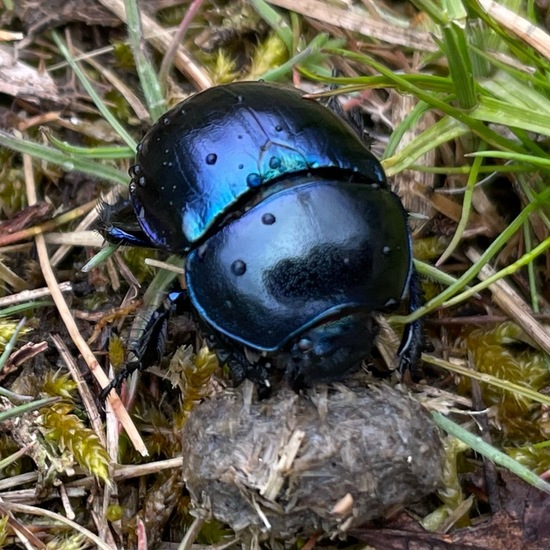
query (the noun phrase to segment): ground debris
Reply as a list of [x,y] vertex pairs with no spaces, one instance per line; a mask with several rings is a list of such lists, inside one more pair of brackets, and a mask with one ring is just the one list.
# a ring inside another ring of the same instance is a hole
[[54,28],[72,22],[82,22],[90,26],[95,25],[107,27],[119,26],[122,22],[98,2],[87,0],[50,0],[46,2],[38,2],[34,0],[17,0],[14,4],[16,14],[23,24],[29,35],[35,35],[48,29]]
[[48,73],[39,70],[21,61],[17,60],[14,54],[6,50],[0,50],[0,92],[10,96],[20,98],[35,104],[41,103],[44,99],[51,102],[58,106],[66,105],[69,101],[61,95],[54,81]]
[[423,530],[418,522],[404,513],[395,517],[382,528],[352,529],[350,534],[372,547],[387,550],[400,550],[404,548],[428,550],[547,550],[550,546],[550,525],[546,519],[550,496],[529,485],[506,471],[501,471],[500,498],[503,508],[470,527],[456,530],[451,533],[429,533]]

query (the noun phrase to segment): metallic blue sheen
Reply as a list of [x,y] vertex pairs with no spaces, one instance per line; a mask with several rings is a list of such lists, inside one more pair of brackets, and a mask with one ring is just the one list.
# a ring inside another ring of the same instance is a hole
[[329,317],[352,311],[370,312],[393,309],[401,302],[407,291],[412,260],[405,212],[398,197],[388,190],[366,185],[309,177],[273,194],[207,239],[200,248],[190,253],[186,263],[187,286],[191,299],[199,314],[218,330],[231,338],[256,349],[271,351],[278,349],[299,333]]
[[241,82],[211,88],[184,101],[163,116],[147,133],[138,147],[137,163],[131,170],[132,180],[130,191],[135,211],[143,230],[156,246],[175,251],[184,251],[203,238],[210,228],[256,190],[291,174],[335,168],[342,170],[342,177],[354,174],[354,180],[385,185],[385,176],[380,165],[351,127],[331,111],[314,100],[304,99],[301,92],[295,89],[262,82]]

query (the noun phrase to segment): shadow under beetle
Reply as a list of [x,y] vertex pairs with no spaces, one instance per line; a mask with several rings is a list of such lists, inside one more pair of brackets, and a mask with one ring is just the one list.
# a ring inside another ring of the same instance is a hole
[[[267,388],[269,369],[282,367],[295,390],[315,382],[335,380],[357,368],[369,354],[378,329],[372,313],[394,311],[407,297],[409,312],[419,307],[420,294],[412,261],[411,242],[406,213],[398,197],[389,190],[382,167],[353,128],[337,114],[293,88],[262,82],[242,82],[214,87],[187,99],[168,112],[149,130],[137,148],[137,163],[131,168],[130,198],[102,208],[100,230],[109,242],[158,248],[186,256],[186,290],[169,296],[169,301],[153,316],[136,356],[102,393],[103,397],[132,371],[149,365],[162,350],[167,319],[173,301],[193,313],[219,359],[229,365],[236,383],[248,378]],[[406,326],[399,352],[401,372],[416,365],[421,351],[421,325],[418,321]]]

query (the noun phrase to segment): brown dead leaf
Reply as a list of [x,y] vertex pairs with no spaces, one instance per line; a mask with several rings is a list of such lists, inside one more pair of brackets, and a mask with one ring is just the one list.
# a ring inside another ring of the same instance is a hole
[[46,216],[51,212],[52,206],[48,203],[42,202],[35,205],[29,206],[18,212],[8,220],[4,221],[0,221],[0,231],[3,233],[13,233],[21,230],[31,225],[36,224],[46,219]]
[[11,354],[0,376],[0,380],[3,380],[25,362],[35,356],[45,352],[48,348],[47,342],[43,341],[39,343],[30,342],[24,345],[18,350]]
[[68,99],[59,94],[55,83],[50,75],[20,61],[17,61],[13,54],[6,50],[0,49],[0,92],[14,97],[21,98],[34,104],[40,104],[44,99],[53,102],[58,105],[67,105]]
[[550,546],[550,525],[546,518],[550,500],[550,496],[530,486],[515,476],[506,471],[500,471],[501,482],[499,495],[502,505],[502,509],[477,525],[447,533],[430,533],[423,530],[416,520],[404,513],[392,518],[382,529],[361,529],[350,531],[352,535],[377,549],[392,550],[399,550],[416,548],[426,550],[547,550]]
[[50,0],[46,2],[38,0],[15,0],[15,13],[31,37],[45,30],[57,27],[70,22],[82,22],[90,26],[95,25],[110,27],[120,26],[121,21],[99,3],[92,0]]

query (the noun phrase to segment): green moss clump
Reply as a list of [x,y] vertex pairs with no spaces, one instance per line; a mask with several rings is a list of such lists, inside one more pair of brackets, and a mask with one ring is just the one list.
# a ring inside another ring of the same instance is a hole
[[[550,376],[543,354],[530,344],[529,337],[516,325],[508,321],[494,328],[474,330],[465,338],[472,366],[480,372],[538,391],[547,386],[550,381]],[[541,421],[542,415],[541,406],[522,396],[496,387],[492,385],[481,383],[483,399],[486,405],[496,407],[497,419],[505,443],[522,444],[539,440],[547,437],[545,426]]]
[[107,452],[94,431],[86,427],[76,415],[72,414],[73,406],[67,403],[55,403],[42,413],[42,421],[46,440],[57,447],[62,453],[67,452],[71,453],[77,463],[99,479],[106,481],[110,478],[108,468],[110,460]]

